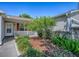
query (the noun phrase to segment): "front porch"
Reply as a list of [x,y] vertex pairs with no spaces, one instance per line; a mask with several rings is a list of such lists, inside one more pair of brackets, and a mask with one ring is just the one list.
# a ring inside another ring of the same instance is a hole
[[2,40],[3,40],[5,36],[11,36],[24,35],[22,36],[26,35],[25,36],[27,35],[32,37],[33,36],[38,36],[37,33],[38,32],[30,31],[27,29],[27,24],[28,24],[32,21],[26,18],[17,17],[11,16],[4,16],[6,17],[0,16],[0,46],[2,44]]
[[19,34],[27,35],[28,30],[26,26],[27,26],[28,23],[30,23],[30,20],[26,18],[17,17],[15,16],[16,17],[12,16],[6,16],[8,17],[4,17],[4,24],[5,22],[4,29],[5,29],[4,32],[4,36],[12,36],[21,35]]
[[37,36],[37,32],[33,31],[29,31],[27,28],[25,22],[24,24],[22,23],[10,22],[5,22],[5,27],[4,25],[5,29],[5,36],[15,36],[19,35],[24,36],[28,35],[29,36]]

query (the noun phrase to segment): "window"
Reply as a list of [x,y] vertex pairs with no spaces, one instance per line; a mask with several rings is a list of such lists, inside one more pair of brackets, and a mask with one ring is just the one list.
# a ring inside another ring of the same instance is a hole
[[11,33],[11,28],[7,28],[7,33]]
[[7,33],[11,33],[12,28],[12,24],[10,23],[8,23],[6,24],[7,28]]
[[20,24],[19,26],[19,30],[22,31],[24,31],[24,24]]
[[21,31],[25,31],[26,29],[26,25],[24,24],[19,24],[19,30]]

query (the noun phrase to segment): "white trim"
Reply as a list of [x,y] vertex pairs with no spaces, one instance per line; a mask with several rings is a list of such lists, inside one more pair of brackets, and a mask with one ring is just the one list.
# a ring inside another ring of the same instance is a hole
[[[14,33],[13,27],[13,23],[5,23],[5,36],[12,36]],[[11,25],[11,33],[7,33],[8,24],[9,25]]]
[[20,29],[22,24],[23,26],[23,30],[24,28],[23,32],[24,31],[26,31],[25,27],[25,23],[19,23],[19,30],[17,31],[22,31]]
[[26,36],[26,35],[30,37],[35,37],[33,36],[38,37],[38,33],[35,31],[15,31],[16,36],[17,35]]

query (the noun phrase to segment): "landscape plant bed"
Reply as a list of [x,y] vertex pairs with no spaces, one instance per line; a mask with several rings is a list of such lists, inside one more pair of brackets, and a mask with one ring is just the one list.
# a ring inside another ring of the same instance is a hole
[[47,51],[48,50],[44,44],[44,40],[43,40],[40,38],[33,39],[35,38],[32,39],[32,38],[29,40],[33,48],[37,49],[41,51]]
[[17,46],[20,53],[23,54],[25,53],[27,49],[31,46],[28,40],[29,40],[29,37],[27,36],[17,36],[16,41]]
[[17,46],[23,57],[49,57],[47,56],[54,57],[71,57],[76,56],[74,55],[69,51],[65,50],[62,48],[60,48],[55,45],[48,39],[34,38],[30,38],[27,36],[18,36],[18,39],[16,39]]
[[74,55],[79,56],[79,40],[73,39],[75,40],[67,38],[63,36],[54,36],[52,39],[52,43],[53,43],[58,46],[73,53]]
[[28,36],[17,36],[16,41],[17,46],[20,53],[21,53],[20,57],[40,57],[45,55],[40,51],[39,50],[32,47],[29,41],[30,40]]
[[64,48],[59,48],[59,47],[55,45],[51,42],[50,41],[49,39],[31,39],[29,40],[33,48],[40,50],[40,51],[44,52],[45,56],[58,57],[75,57],[75,55],[73,55],[73,53],[67,50],[62,49]]

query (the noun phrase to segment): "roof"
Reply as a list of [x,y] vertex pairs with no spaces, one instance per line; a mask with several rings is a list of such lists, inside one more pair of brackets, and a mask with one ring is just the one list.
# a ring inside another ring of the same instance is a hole
[[54,18],[56,18],[66,16],[69,14],[76,13],[74,12],[79,12],[79,10],[77,9],[73,10],[70,10],[66,12],[53,17]]
[[17,16],[15,16],[7,15],[6,18],[17,19],[22,20],[26,20],[30,21],[32,20],[28,18],[24,18]]
[[29,18],[25,18],[17,16],[6,15],[6,13],[2,10],[0,10],[0,16],[3,16],[3,18],[12,20],[15,19],[13,20],[18,20],[18,21],[20,20],[23,21],[21,20],[26,21],[31,21],[31,19]]
[[31,22],[31,19],[27,18],[23,18],[18,16],[13,16],[8,15],[4,16],[5,20],[8,21],[18,22],[22,23],[20,22],[25,23],[28,22],[26,23]]

